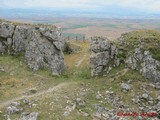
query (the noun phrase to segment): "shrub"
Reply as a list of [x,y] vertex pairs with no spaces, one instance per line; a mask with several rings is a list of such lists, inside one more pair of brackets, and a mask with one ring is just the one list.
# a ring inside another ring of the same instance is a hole
[[64,43],[63,52],[67,54],[71,54],[73,51],[69,42],[66,42]]

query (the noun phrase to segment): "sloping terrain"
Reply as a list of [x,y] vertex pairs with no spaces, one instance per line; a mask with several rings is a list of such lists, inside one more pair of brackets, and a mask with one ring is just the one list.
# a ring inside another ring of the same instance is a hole
[[[65,54],[64,58],[67,66],[67,70],[63,73],[61,77],[53,77],[50,70],[45,70],[41,69],[33,73],[27,66],[24,60],[23,56],[15,57],[7,55],[0,56],[0,67],[4,69],[4,72],[0,71],[0,120],[5,120],[6,118],[4,115],[7,113],[10,102],[17,102],[21,104],[16,107],[20,110],[10,114],[10,120],[15,120],[21,118],[23,112],[24,113],[39,112],[38,120],[102,120],[117,120],[121,119],[125,120],[129,119],[130,120],[134,119],[135,120],[158,120],[160,97],[160,86],[159,82],[154,83],[144,78],[139,72],[128,67],[122,62],[119,67],[113,68],[108,75],[93,77],[91,77],[90,70],[89,60],[90,56],[90,42],[83,42],[71,41],[70,44],[77,45],[81,47],[80,51],[75,53],[69,54]],[[140,115],[130,117],[118,114],[118,112],[123,113],[131,113],[135,112]],[[155,113],[154,117],[140,114],[144,112],[145,113]],[[134,37],[141,34],[141,32],[135,32]],[[127,45],[121,50],[130,48]],[[125,38],[131,38],[129,33]],[[125,57],[121,54],[122,60]],[[145,36],[149,34],[146,32]]]

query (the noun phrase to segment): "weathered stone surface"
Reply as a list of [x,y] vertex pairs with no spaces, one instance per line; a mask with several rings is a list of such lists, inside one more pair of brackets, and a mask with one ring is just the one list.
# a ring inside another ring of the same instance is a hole
[[5,48],[5,45],[3,43],[3,41],[1,42],[0,40],[0,54],[4,54],[6,46]]
[[37,120],[39,113],[37,112],[33,112],[31,113],[22,113],[21,118],[20,120]]
[[7,113],[8,115],[21,111],[15,106],[9,106],[7,109]]
[[5,72],[5,69],[4,68],[0,66],[0,72]]
[[131,88],[132,87],[128,84],[124,83],[121,84],[122,91],[126,92],[130,90]]
[[20,52],[25,52],[26,48],[29,44],[30,40],[34,39],[33,37],[34,35],[33,30],[34,32],[34,28],[31,27],[26,25],[19,25],[21,26],[16,26],[16,28],[14,32],[13,41],[13,47],[12,45],[15,54],[18,54]]
[[13,25],[12,23],[8,22],[1,22],[0,25],[0,54],[9,53],[10,55],[10,51],[13,54],[19,54],[23,53],[25,54],[25,58],[29,67],[30,68],[35,71],[41,68],[48,68],[52,70],[53,74],[59,76],[59,75],[65,67],[64,60],[63,51],[62,53],[63,44],[63,40],[61,36],[61,31],[56,27],[52,25],[31,25],[25,24]]
[[91,53],[90,58],[91,74],[92,76],[96,76],[104,73],[106,74],[108,73],[110,69],[108,69],[119,65],[119,59],[117,58],[118,52],[118,50],[111,42],[104,38],[100,37],[94,37],[91,42]]
[[11,37],[12,37],[13,33],[14,33],[15,25],[14,25],[11,23],[2,22],[1,24],[0,22],[0,38],[4,38],[5,39]]
[[128,57],[125,62],[127,65],[128,66],[133,69],[139,70],[142,75],[147,79],[152,80],[154,82],[156,82],[160,80],[160,71],[158,69],[160,66],[160,62],[154,59],[149,51],[147,51],[141,52],[143,51],[139,48],[136,48],[133,54]]

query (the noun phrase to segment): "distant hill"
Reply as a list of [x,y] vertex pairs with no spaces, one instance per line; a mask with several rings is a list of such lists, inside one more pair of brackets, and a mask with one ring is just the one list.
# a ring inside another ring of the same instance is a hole
[[100,18],[117,18],[140,19],[160,19],[160,14],[157,14],[147,13],[144,11],[131,10],[127,8],[111,7],[110,7],[103,10],[98,11],[94,10],[85,10],[81,11],[73,9],[62,9],[64,10],[56,9],[21,9],[17,8],[13,9],[0,9],[0,17],[3,18],[13,18],[36,17],[83,17]]

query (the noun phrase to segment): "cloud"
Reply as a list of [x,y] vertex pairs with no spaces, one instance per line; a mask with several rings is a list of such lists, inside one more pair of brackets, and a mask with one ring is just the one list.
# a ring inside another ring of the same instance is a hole
[[3,7],[14,8],[58,8],[62,9],[71,8],[82,10],[86,9],[87,12],[87,9],[99,9],[106,8],[112,6],[119,6],[123,8],[127,7],[128,8],[136,9],[153,12],[160,12],[160,1],[158,0],[0,0],[1,4],[2,2]]

